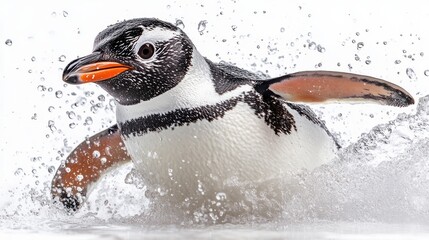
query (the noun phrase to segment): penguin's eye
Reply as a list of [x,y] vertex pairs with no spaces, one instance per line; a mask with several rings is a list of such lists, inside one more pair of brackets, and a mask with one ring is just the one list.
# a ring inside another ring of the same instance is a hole
[[153,45],[149,43],[144,43],[140,48],[138,52],[138,55],[143,59],[148,59],[152,57],[155,51],[155,49]]

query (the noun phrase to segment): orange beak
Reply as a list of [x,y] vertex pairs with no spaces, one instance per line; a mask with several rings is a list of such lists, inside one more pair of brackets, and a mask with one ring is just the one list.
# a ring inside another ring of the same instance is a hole
[[68,64],[64,71],[63,76],[63,80],[68,83],[73,84],[79,84],[91,82],[95,82],[107,80],[113,78],[126,71],[131,69],[131,67],[117,62],[105,61],[98,61],[100,58],[100,53],[94,51],[94,53],[84,57],[75,60]]

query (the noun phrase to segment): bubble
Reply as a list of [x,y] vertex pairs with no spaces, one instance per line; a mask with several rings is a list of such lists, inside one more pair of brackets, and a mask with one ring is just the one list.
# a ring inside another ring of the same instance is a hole
[[11,39],[7,39],[5,42],[5,43],[7,46],[11,46],[12,44],[12,40]]
[[400,64],[401,62],[401,60],[395,60],[394,63],[396,64]]
[[368,66],[371,62],[371,60],[366,60],[365,62]]
[[387,45],[387,41],[383,41],[383,45]]
[[411,79],[416,79],[416,75],[413,69],[411,68],[407,68],[406,71],[407,76]]
[[63,17],[67,17],[68,16],[68,12],[67,11],[63,11]]
[[63,95],[62,91],[59,90],[55,92],[55,96],[58,98],[61,98]]
[[53,112],[55,109],[55,107],[51,106],[48,107],[48,112]]
[[34,61],[32,62],[36,61],[36,57],[34,56],[32,56],[31,59],[31,61]]
[[359,50],[364,47],[364,43],[363,42],[359,42],[358,44],[357,42],[357,49]]
[[37,120],[37,113],[34,113],[32,117],[31,116],[31,120]]
[[425,70],[424,73],[425,76],[429,76],[429,70]]
[[56,17],[56,12],[55,11],[51,13],[52,18],[53,17]]
[[102,157],[101,159],[100,157],[100,162],[104,165],[107,161],[108,160],[104,157]]
[[58,60],[61,62],[65,62],[66,58],[66,56],[64,55],[60,55],[62,56],[59,56]]
[[420,52],[420,56],[424,57],[422,56],[424,56],[424,52]]
[[76,127],[76,123],[70,123],[69,126],[72,130],[73,129]]
[[66,167],[65,170],[68,174],[69,173],[71,172],[71,169],[68,167]]
[[205,20],[203,20],[199,22],[198,27],[198,32],[201,34],[199,35],[203,35],[203,32],[206,28],[206,26],[208,22]]
[[178,19],[177,18],[175,25],[180,28],[183,29],[185,28],[185,26],[182,20]]
[[237,27],[236,25],[232,25],[231,27],[233,31],[236,31]]
[[280,30],[280,32],[283,32],[281,33],[285,32],[285,28],[283,27],[281,27]]

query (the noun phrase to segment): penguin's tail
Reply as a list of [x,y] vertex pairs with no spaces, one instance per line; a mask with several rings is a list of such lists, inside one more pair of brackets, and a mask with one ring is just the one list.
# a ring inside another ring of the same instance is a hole
[[340,72],[324,71],[304,71],[266,80],[254,80],[255,84],[255,90],[264,95],[271,94],[288,102],[299,103],[344,102],[364,103],[373,102],[380,104],[400,107],[404,107],[409,105],[414,104],[414,99],[408,92],[399,86],[384,80],[368,76]]

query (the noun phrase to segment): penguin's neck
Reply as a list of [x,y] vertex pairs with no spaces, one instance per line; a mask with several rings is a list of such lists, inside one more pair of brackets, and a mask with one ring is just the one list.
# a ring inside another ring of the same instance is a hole
[[117,102],[117,118],[118,122],[122,122],[133,119],[154,114],[168,113],[177,109],[191,109],[203,106],[210,106],[237,96],[244,92],[249,91],[253,88],[249,85],[244,85],[223,94],[216,92],[211,72],[210,67],[205,58],[194,48],[191,64],[188,71],[183,79],[178,85],[162,94],[147,101],[141,101],[140,103],[132,105],[122,105]]

